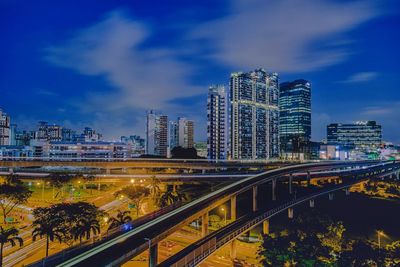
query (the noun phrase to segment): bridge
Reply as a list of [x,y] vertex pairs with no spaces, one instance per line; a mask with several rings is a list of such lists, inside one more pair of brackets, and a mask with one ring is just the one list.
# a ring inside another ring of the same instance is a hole
[[169,159],[147,158],[54,158],[34,157],[20,158],[10,157],[0,159],[0,168],[8,168],[10,172],[14,172],[15,169],[30,168],[54,167],[73,168],[87,168],[104,170],[106,174],[111,174],[111,170],[143,169],[164,170],[168,169],[194,171],[192,170],[204,172],[210,170],[233,170],[257,168],[263,170],[287,165],[295,163],[294,161],[272,160],[219,160],[197,159]]
[[[283,167],[242,179],[162,215],[116,237],[101,243],[69,259],[63,259],[61,263],[53,264],[41,262],[31,266],[119,266],[137,255],[150,248],[149,266],[154,266],[158,263],[157,256],[158,243],[172,233],[200,217],[202,221],[202,233],[203,239],[189,246],[176,255],[164,262],[160,266],[193,266],[199,263],[212,253],[222,246],[229,243],[234,257],[236,238],[257,225],[263,223],[264,229],[268,230],[269,218],[280,212],[287,210],[289,217],[293,216],[293,207],[310,200],[310,205],[314,205],[315,198],[327,194],[333,199],[333,192],[345,189],[355,184],[372,178],[395,174],[399,178],[400,162],[390,162],[363,161],[359,162],[330,162],[312,163]],[[208,215],[209,211],[229,201],[230,205],[232,223],[210,235],[208,231]],[[327,183],[318,190],[305,191],[305,195],[293,199],[294,189],[294,184],[302,184],[311,189],[312,179],[327,177]],[[250,213],[238,218],[236,213],[237,197],[249,191],[252,196]],[[265,199],[260,203],[261,187],[269,191],[270,202]],[[289,198],[278,190],[278,185],[286,187]],[[266,202],[270,203],[272,207],[262,208],[261,204]],[[279,195],[286,196],[278,200]]]

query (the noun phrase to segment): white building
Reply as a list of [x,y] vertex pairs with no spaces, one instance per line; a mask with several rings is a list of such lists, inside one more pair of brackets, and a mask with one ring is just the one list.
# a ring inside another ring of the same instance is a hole
[[165,115],[157,114],[153,111],[147,112],[146,129],[146,154],[153,155],[162,156],[166,157],[168,149],[168,117]]
[[0,145],[10,145],[10,118],[1,108],[0,111]]

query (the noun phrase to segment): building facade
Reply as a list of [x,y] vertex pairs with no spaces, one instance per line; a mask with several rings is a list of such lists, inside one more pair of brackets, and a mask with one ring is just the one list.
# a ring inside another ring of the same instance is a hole
[[327,140],[328,144],[340,145],[346,148],[366,149],[373,148],[377,148],[382,142],[382,127],[374,121],[366,121],[364,122],[357,122],[350,124],[335,123],[327,126]]
[[185,148],[193,148],[194,144],[194,122],[191,120],[186,119],[188,118],[178,118],[178,146]]
[[279,99],[279,78],[277,73],[268,74],[264,69],[259,69],[246,73],[235,73],[231,74],[229,100],[230,98],[230,137],[229,141],[230,145],[230,158],[235,159],[247,159],[256,160],[276,158],[279,157],[279,109],[278,105]]
[[228,155],[228,141],[229,137],[228,126],[228,97],[226,89],[223,85],[213,85],[209,87],[207,102],[207,158],[212,159],[227,159]]
[[1,108],[0,111],[0,145],[4,146],[5,145],[10,145],[10,118]]
[[157,114],[153,111],[147,112],[146,129],[146,154],[166,157],[168,150],[168,117],[165,115]]
[[279,106],[280,110],[279,127],[280,141],[281,155],[283,158],[294,159],[299,159],[310,158],[311,123],[311,83],[305,80],[301,79],[290,82],[281,83],[280,87]]

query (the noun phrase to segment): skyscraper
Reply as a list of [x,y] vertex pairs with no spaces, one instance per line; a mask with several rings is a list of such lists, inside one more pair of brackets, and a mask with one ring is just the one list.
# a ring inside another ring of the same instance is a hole
[[228,141],[228,110],[227,93],[223,85],[214,85],[209,87],[207,103],[207,157],[210,159],[227,159]]
[[230,85],[230,155],[231,159],[267,159],[279,157],[279,110],[278,106],[279,96],[279,78],[277,73],[268,74],[264,69],[259,69],[246,73],[235,73],[231,74]]
[[10,145],[10,117],[5,113],[4,113],[2,109],[0,109],[0,145]]
[[169,146],[170,150],[171,150],[176,147],[179,146],[179,125],[177,121],[170,121],[169,124]]
[[349,124],[335,123],[327,126],[327,140],[329,144],[340,145],[347,148],[361,148],[359,149],[368,148],[375,148],[379,146],[382,142],[382,127],[374,121],[362,121]]
[[147,112],[146,135],[146,154],[157,155],[167,157],[168,139],[168,117],[165,115],[157,114],[153,111]]
[[279,104],[280,112],[280,120],[279,129],[281,149],[281,155],[286,158],[299,159],[310,157],[311,122],[311,86],[308,81],[301,79],[290,82],[280,83],[280,90]]
[[193,148],[194,142],[194,122],[185,118],[178,118],[178,145],[184,148]]

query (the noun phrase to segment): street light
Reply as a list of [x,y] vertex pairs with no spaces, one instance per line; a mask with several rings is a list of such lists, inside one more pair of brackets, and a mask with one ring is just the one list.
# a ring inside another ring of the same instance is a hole
[[134,179],[131,179],[130,182],[131,183],[133,184],[135,181]]
[[227,210],[223,207],[221,207],[221,211],[224,212],[224,218],[225,224],[224,222],[225,226],[227,223]]
[[379,251],[381,248],[381,236],[385,236],[384,232],[381,230],[377,230],[378,244]]

